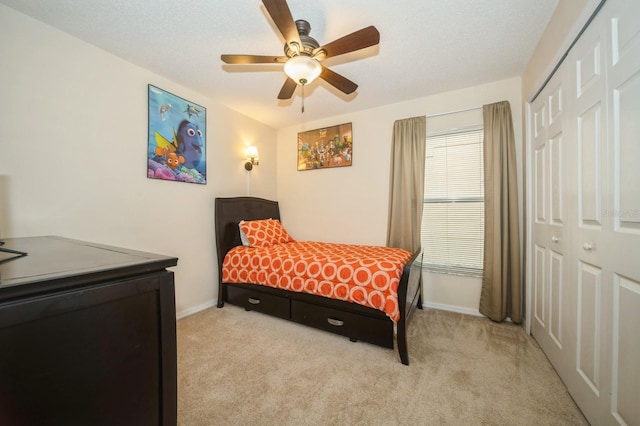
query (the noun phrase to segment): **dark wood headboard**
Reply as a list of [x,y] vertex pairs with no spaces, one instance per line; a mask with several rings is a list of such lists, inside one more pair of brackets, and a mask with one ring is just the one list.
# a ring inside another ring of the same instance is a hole
[[216,243],[218,262],[219,283],[222,278],[222,264],[225,256],[232,248],[241,244],[239,229],[238,225],[241,220],[276,219],[280,220],[280,216],[278,202],[260,198],[252,197],[232,197],[228,198],[215,198],[215,221]]

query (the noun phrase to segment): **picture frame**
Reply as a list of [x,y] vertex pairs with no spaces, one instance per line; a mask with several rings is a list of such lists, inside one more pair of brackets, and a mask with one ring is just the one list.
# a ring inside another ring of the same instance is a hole
[[323,169],[327,168],[352,166],[353,146],[352,123],[341,124],[313,130],[298,133],[297,154],[297,170],[299,171]]
[[206,108],[152,85],[148,84],[148,121],[147,178],[201,184],[206,184]]

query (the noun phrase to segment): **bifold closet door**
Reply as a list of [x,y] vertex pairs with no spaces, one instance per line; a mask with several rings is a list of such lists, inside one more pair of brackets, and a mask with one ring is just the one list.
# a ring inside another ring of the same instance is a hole
[[[604,227],[600,253],[602,259],[604,292],[612,299],[611,309],[602,313],[608,316],[603,322],[610,351],[605,358],[605,363],[607,385],[603,397],[606,401],[605,424],[640,425],[640,227],[640,1],[634,0],[612,1],[607,14],[607,37],[611,51],[607,58],[608,148],[603,183],[608,185],[607,198],[602,212]],[[588,261],[589,241],[585,238],[582,249],[584,262]]]
[[[609,218],[604,214],[609,205],[611,186],[609,180],[609,160],[610,142],[607,134],[608,116],[606,74],[609,52],[607,37],[607,20],[602,10],[574,47],[567,60],[567,82],[575,88],[567,98],[567,140],[569,150],[572,154],[567,166],[567,190],[576,208],[570,224],[572,237],[570,242],[571,264],[567,265],[570,270],[571,292],[567,294],[567,301],[575,305],[575,317],[569,319],[574,325],[575,353],[569,375],[563,379],[574,399],[589,421],[594,424],[601,424],[606,408],[609,377],[610,353],[609,333],[612,304],[610,276],[605,265],[605,241],[611,238]],[[611,245],[610,250],[618,250],[615,245]]]
[[572,230],[577,288],[576,347],[575,367],[567,384],[572,395],[592,424],[640,424],[640,360],[640,276],[640,124],[640,1],[609,0],[598,18],[581,38],[569,60],[575,76],[576,95],[570,131],[575,132],[576,158],[568,172],[578,178],[572,182],[578,197],[578,216]]
[[560,375],[566,375],[571,348],[565,338],[573,334],[565,329],[569,323],[562,318],[569,304],[563,302],[566,281],[565,256],[566,233],[565,229],[566,215],[564,184],[566,172],[566,156],[563,131],[563,101],[564,93],[562,72],[557,72],[531,107],[532,159],[533,221],[533,246],[532,253],[533,271],[531,299],[532,313],[532,333]]
[[[589,421],[593,425],[640,424],[640,184],[640,0],[608,0],[575,45],[558,71],[530,109],[530,161],[532,184],[531,303],[532,333],[560,375],[572,396]],[[551,128],[555,99],[560,99],[561,130]],[[538,115],[545,117],[544,138],[536,134]],[[562,227],[554,223],[555,207],[560,207]]]

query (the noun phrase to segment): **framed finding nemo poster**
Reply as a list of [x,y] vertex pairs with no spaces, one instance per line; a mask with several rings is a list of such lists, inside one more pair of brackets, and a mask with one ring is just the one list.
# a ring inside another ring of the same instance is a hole
[[191,183],[206,184],[206,109],[201,106],[149,84],[148,89],[148,161],[147,174],[148,178]]
[[319,169],[336,167],[352,166],[352,123],[347,123],[319,129],[298,133],[298,142],[297,146],[298,152],[297,169],[298,171]]

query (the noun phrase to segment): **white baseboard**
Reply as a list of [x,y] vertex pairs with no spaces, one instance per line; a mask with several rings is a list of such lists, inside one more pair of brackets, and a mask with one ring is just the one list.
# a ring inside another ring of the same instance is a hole
[[178,320],[201,311],[217,305],[217,299],[213,300],[205,303],[188,309],[180,312],[176,314],[176,319]]
[[476,310],[469,308],[462,307],[453,305],[449,305],[430,302],[424,302],[423,307],[455,312],[469,315],[478,316],[484,316],[476,308]]

